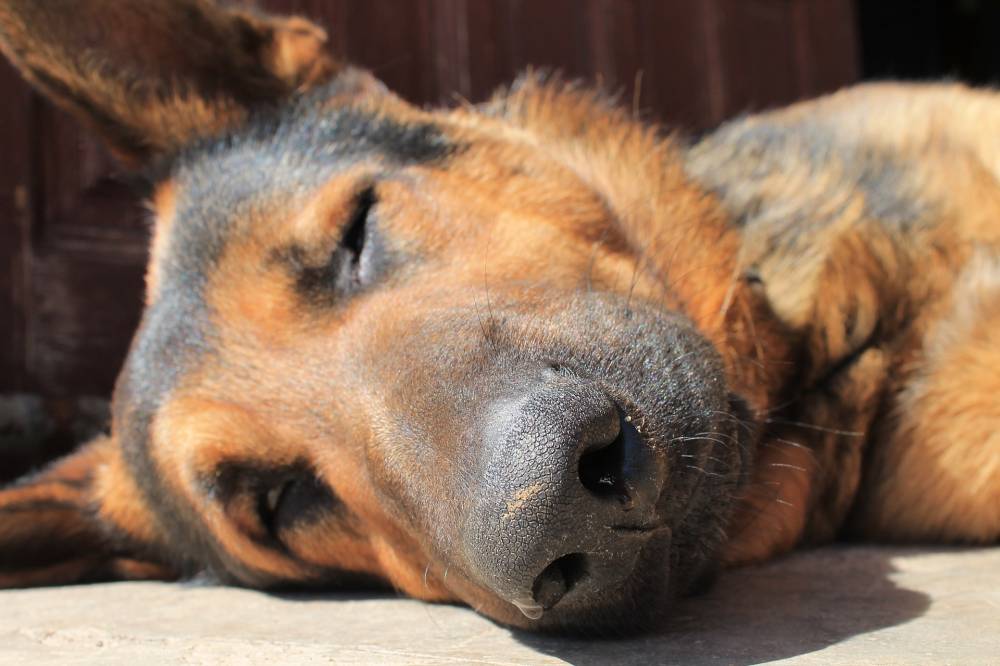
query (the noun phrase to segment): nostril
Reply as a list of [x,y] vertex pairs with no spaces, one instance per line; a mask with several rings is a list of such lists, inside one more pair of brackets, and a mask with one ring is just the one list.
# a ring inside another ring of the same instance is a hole
[[549,564],[535,580],[532,589],[534,600],[546,610],[551,609],[569,592],[588,575],[587,557],[581,553],[573,553],[561,557]]
[[548,361],[544,363],[543,370],[551,377],[566,377],[569,373],[569,369],[562,363],[555,361]]
[[627,481],[625,472],[628,441],[631,437],[638,437],[633,426],[626,419],[621,419],[619,433],[612,442],[603,447],[584,453],[579,461],[579,477],[582,484],[592,493],[598,496],[618,499],[627,509],[631,508],[633,500]]

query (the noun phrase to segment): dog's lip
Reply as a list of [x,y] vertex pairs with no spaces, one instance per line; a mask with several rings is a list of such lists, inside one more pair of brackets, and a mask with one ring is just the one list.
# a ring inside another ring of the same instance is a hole
[[608,528],[608,531],[618,537],[626,539],[633,538],[647,538],[657,533],[665,531],[669,532],[671,528],[666,522],[657,521],[652,523],[632,524],[623,524],[613,525]]
[[637,534],[652,532],[665,529],[669,529],[669,525],[664,521],[657,520],[648,522],[631,524],[620,524],[612,525],[608,528],[612,531],[622,533],[639,533]]

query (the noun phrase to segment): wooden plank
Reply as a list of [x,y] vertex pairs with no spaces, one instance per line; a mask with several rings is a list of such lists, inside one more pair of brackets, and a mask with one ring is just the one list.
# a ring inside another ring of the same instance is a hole
[[769,0],[717,0],[719,9],[718,39],[721,46],[725,96],[723,103],[723,112],[725,116],[772,107],[798,99],[800,95],[794,34],[795,25],[792,19],[792,3]]
[[634,103],[636,82],[641,79],[638,106],[665,123],[696,129],[708,127],[739,111],[771,106],[838,87],[857,79],[858,59],[853,4],[848,0],[483,0],[413,0],[389,3],[362,3],[349,0],[271,0],[266,5],[274,11],[300,11],[330,26],[339,51],[351,61],[372,68],[389,86],[409,99],[422,103],[449,100],[453,93],[477,102],[530,66],[557,69],[568,77],[597,81],[613,92],[622,91],[625,105]]
[[116,261],[133,265],[133,282],[141,282],[145,263],[148,228],[145,210],[138,204],[138,194],[121,169],[95,137],[66,114],[43,102],[32,115],[32,160],[37,166],[35,205],[30,220],[33,251],[55,252],[61,246],[71,245],[106,256],[121,255]]
[[436,103],[441,93],[436,83],[431,16],[431,0],[395,0],[391,2],[359,2],[351,0],[266,0],[260,4],[266,9],[276,13],[295,13],[314,20],[328,30],[333,52],[351,63],[367,68],[394,91],[407,99],[419,104]]
[[795,21],[795,58],[799,71],[799,95],[805,97],[826,93],[857,81],[860,76],[860,45],[856,11],[853,3],[843,0],[799,0],[793,4]]
[[431,35],[431,51],[429,55],[432,62],[435,76],[434,85],[434,95],[439,102],[449,103],[463,99],[469,100],[472,90],[469,60],[469,23],[467,13],[469,9],[469,0],[433,0],[430,5]]
[[511,43],[511,64],[518,72],[530,66],[559,71],[564,77],[589,79],[593,77],[594,69],[589,48],[585,12],[581,11],[582,3],[577,0],[547,0],[541,3],[534,0],[509,0],[505,4],[509,27],[507,36]]
[[718,45],[714,19],[714,0],[691,2],[687,0],[640,0],[638,7],[639,16],[638,35],[642,48],[641,54],[643,75],[640,94],[640,107],[652,109],[654,117],[662,122],[690,129],[701,129],[715,124],[721,120],[721,73],[717,51]]
[[34,205],[30,215],[30,248],[26,248],[21,258],[27,262],[27,280],[21,287],[25,296],[25,388],[48,396],[109,395],[141,313],[148,230],[136,192],[122,181],[118,168],[104,149],[71,118],[46,103],[31,113],[31,159],[36,166]]
[[4,61],[0,61],[0,92],[4,101],[0,106],[0,144],[4,156],[0,163],[0,392],[23,390],[25,381],[25,332],[24,299],[26,274],[27,224],[31,199],[31,147],[26,126],[29,120],[32,105],[31,94],[12,67]]
[[605,91],[619,96],[624,105],[633,106],[637,82],[641,80],[643,65],[641,40],[637,39],[640,18],[637,0],[590,0],[586,3],[587,41],[592,67],[592,77]]
[[44,252],[35,256],[32,267],[31,343],[28,360],[31,376],[30,389],[47,396],[109,395],[141,313],[143,294],[141,270],[137,280],[135,264],[119,261],[116,256],[96,255],[90,251],[73,251],[61,249],[57,252]]
[[465,13],[466,31],[469,47],[467,51],[467,67],[469,74],[469,97],[471,101],[478,102],[488,98],[497,88],[508,84],[513,80],[517,70],[513,60],[513,41],[511,34],[513,27],[508,14],[505,10],[508,3],[502,0],[468,0]]

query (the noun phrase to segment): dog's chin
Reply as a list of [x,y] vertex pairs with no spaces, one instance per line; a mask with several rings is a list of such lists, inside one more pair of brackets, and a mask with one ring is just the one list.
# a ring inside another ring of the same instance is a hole
[[[536,617],[505,601],[481,610],[503,624],[530,631],[579,636],[629,636],[648,633],[668,625],[677,599],[706,591],[713,583],[733,499],[746,470],[753,431],[749,425],[748,412],[742,400],[730,393],[728,409],[720,403],[708,432],[693,430],[672,438],[640,436],[656,462],[670,470],[648,525],[632,530],[623,530],[619,541],[610,549],[618,551],[607,555],[616,561],[631,560],[630,572],[615,585],[571,591],[557,604]],[[644,387],[646,396],[619,386],[617,396],[625,396],[636,420],[648,425],[652,432],[667,432],[673,424],[648,402],[649,386]],[[586,553],[593,560],[601,560],[602,553]],[[624,559],[621,552],[634,553]]]
[[675,559],[671,546],[672,539],[668,528],[650,532],[640,548],[630,575],[612,589],[594,589],[583,595],[569,594],[553,608],[541,612],[540,616],[530,617],[513,605],[500,600],[481,606],[479,610],[498,622],[511,627],[528,631],[575,636],[627,636],[646,633],[660,625],[663,619],[668,617],[678,591],[673,589],[670,572],[671,560]]
[[[569,594],[558,604],[534,620],[519,612],[509,613],[502,621],[516,627],[536,631],[573,635],[627,636],[646,633],[668,625],[673,608],[679,598],[706,592],[714,582],[731,506],[748,464],[747,453],[752,447],[753,430],[745,403],[730,393],[728,409],[720,409],[711,434],[693,432],[673,443],[644,438],[656,457],[672,470],[657,502],[655,525],[650,529],[622,536],[621,548],[638,548],[630,574],[613,589],[596,589],[581,597]],[[640,411],[636,414],[656,430],[659,426],[656,415]],[[632,407],[642,411],[641,399],[632,401]],[[690,460],[700,460],[700,466],[689,464]]]
[[[713,437],[701,443],[702,456],[725,466],[717,471],[677,473],[676,485],[668,481],[660,494],[651,524],[621,530],[618,540],[608,547],[606,553],[592,552],[584,553],[591,565],[627,563],[629,572],[612,585],[589,588],[585,585],[572,589],[553,607],[543,610],[537,607],[524,609],[491,594],[488,602],[469,599],[470,605],[501,624],[527,631],[574,636],[630,636],[648,633],[668,625],[677,598],[704,591],[713,579],[728,512],[724,509],[732,500],[732,487],[741,475],[741,461],[735,450],[742,447],[725,445],[727,438]],[[684,459],[680,451],[698,450],[697,438],[691,438],[675,452],[656,441],[646,442],[660,462],[676,469]],[[738,417],[722,419],[727,423]]]

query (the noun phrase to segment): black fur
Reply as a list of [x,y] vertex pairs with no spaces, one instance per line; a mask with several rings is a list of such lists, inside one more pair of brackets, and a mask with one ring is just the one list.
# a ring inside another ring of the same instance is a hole
[[404,125],[392,119],[354,108],[329,109],[323,106],[329,91],[322,90],[281,110],[261,113],[242,131],[200,142],[169,161],[170,171],[153,177],[175,179],[178,195],[176,215],[167,248],[161,259],[165,264],[159,298],[146,311],[116,390],[114,415],[128,463],[170,536],[168,545],[177,555],[182,573],[194,572],[197,561],[214,563],[213,571],[226,571],[229,567],[216,560],[219,550],[204,531],[189,528],[200,523],[193,509],[182,504],[159,482],[162,477],[148,451],[150,419],[182,376],[215,348],[204,292],[206,282],[229,242],[247,231],[246,224],[267,224],[273,215],[293,210],[323,182],[349,166],[366,161],[385,169],[414,164],[441,163],[456,149],[433,124]]

